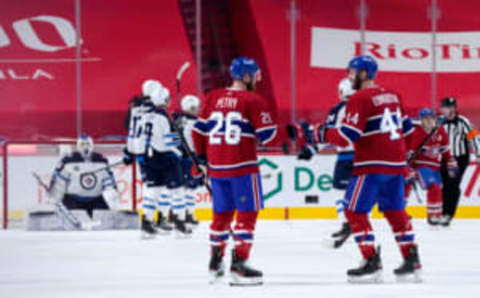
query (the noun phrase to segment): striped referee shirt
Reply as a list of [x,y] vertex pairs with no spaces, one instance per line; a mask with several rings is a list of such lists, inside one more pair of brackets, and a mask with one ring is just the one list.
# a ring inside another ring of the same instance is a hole
[[450,148],[453,156],[456,157],[469,154],[469,145],[473,148],[476,156],[480,156],[480,143],[477,131],[473,127],[470,122],[467,118],[461,115],[457,115],[454,119],[446,121],[443,125],[449,137]]

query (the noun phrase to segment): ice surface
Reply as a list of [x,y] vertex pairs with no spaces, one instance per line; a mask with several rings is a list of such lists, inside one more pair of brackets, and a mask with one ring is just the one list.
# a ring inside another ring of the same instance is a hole
[[191,240],[181,240],[170,237],[160,237],[155,240],[140,240],[139,231],[105,232],[30,232],[14,230],[0,231],[0,298],[30,297],[34,298],[115,297],[170,297],[222,297],[226,298],[287,297],[305,298],[310,297],[400,297],[404,298],[423,297],[480,297],[480,221],[457,220],[451,228],[432,232],[423,221],[414,221],[424,268],[424,284],[397,284],[391,271],[400,263],[400,255],[384,220],[374,221],[378,243],[382,244],[385,283],[380,285],[352,285],[347,283],[345,273],[347,268],[358,265],[359,255],[352,239],[344,247],[336,252],[322,247],[321,242],[322,237],[339,227],[336,221],[319,220],[315,221],[259,221],[251,263],[265,272],[265,286],[253,288],[232,288],[226,284],[208,285],[206,272],[208,258],[207,223],[203,222]]

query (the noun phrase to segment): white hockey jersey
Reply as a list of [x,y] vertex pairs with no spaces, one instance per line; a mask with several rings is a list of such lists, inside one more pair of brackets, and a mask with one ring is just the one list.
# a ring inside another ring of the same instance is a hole
[[143,132],[143,123],[144,117],[147,113],[153,109],[153,105],[150,101],[143,97],[136,97],[132,102],[129,110],[128,131],[127,143],[126,147],[128,152],[134,155],[142,155],[146,153],[146,139],[147,135]]
[[187,114],[181,114],[176,119],[178,127],[182,130],[183,135],[186,141],[188,146],[192,152],[195,152],[195,150],[192,137],[192,130],[198,118]]
[[[346,113],[346,101],[342,101],[333,107],[330,111],[327,120],[327,127],[330,128],[338,128],[341,126]],[[353,152],[354,150],[353,145],[350,145],[350,146],[342,148],[343,147],[338,147],[336,148],[338,153]]]
[[108,166],[108,160],[101,154],[93,152],[87,160],[78,152],[73,153],[62,158],[55,170],[52,178],[50,187],[51,193],[50,195],[56,199],[61,199],[66,194],[86,199],[101,196],[107,190],[112,189],[116,189],[116,183],[112,172],[108,169],[93,173],[91,172],[104,167]]
[[142,129],[146,139],[147,156],[153,156],[154,153],[166,153],[171,152],[179,156],[183,156],[179,147],[181,143],[179,139],[179,135],[174,131],[170,122],[167,112],[163,109],[152,107],[142,118]]

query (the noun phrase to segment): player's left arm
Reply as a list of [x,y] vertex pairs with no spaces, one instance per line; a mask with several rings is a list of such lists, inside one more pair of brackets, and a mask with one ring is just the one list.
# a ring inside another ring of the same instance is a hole
[[248,113],[247,117],[254,129],[256,137],[263,146],[271,142],[276,137],[277,133],[277,126],[274,111],[272,111],[265,100],[259,96],[258,96],[255,101],[252,101],[248,107]]

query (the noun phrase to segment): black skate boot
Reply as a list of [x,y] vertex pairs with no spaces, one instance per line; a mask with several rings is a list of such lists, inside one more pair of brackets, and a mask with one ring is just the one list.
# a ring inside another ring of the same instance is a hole
[[410,248],[410,253],[408,257],[404,259],[404,263],[398,268],[393,271],[397,278],[397,281],[402,282],[422,282],[421,275],[421,267],[422,267],[420,262],[418,253],[418,249],[416,245],[415,245]]
[[174,223],[174,229],[176,233],[178,238],[187,238],[191,237],[192,231],[192,229],[188,226],[184,220],[177,219],[179,218],[175,216]]
[[186,220],[185,220],[187,224],[194,228],[198,226],[200,222],[195,219],[193,214],[187,211],[186,214]]
[[335,238],[334,241],[333,246],[335,249],[339,248],[344,244],[351,234],[351,231],[350,226],[348,222],[344,222],[346,223],[343,223],[342,228],[341,230],[337,232],[332,234],[332,237]]
[[169,223],[165,217],[161,212],[159,212],[157,221],[155,226],[161,234],[169,234],[173,229],[173,228],[172,224]]
[[379,283],[383,282],[382,271],[382,265],[380,255],[380,247],[378,247],[374,256],[363,260],[361,265],[359,268],[351,269],[347,270],[348,281],[352,283]]
[[223,259],[222,253],[222,249],[219,247],[213,247],[212,249],[211,256],[209,264],[209,268],[210,284],[216,283],[217,281],[223,277],[225,273]]
[[146,218],[144,214],[142,217],[141,224],[142,239],[151,239],[155,237],[158,233],[156,229],[154,227],[152,222],[147,219]]
[[232,250],[232,261],[230,271],[231,269],[231,274],[232,280],[230,283],[231,286],[257,286],[263,284],[263,273],[260,271],[252,268],[246,265],[246,260],[238,258],[236,254],[235,250]]
[[449,215],[445,215],[441,218],[440,225],[444,227],[449,227],[451,223],[452,217]]

